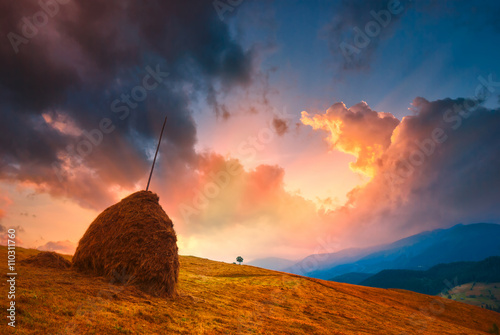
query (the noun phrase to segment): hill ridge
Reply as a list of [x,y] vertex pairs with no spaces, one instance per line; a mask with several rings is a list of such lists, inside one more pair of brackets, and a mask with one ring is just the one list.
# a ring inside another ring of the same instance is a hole
[[491,256],[500,255],[500,224],[490,223],[458,224],[446,229],[438,229],[431,231],[427,231],[398,240],[392,243],[362,249],[356,248],[345,249],[335,253],[320,255],[310,255],[284,271],[322,279],[330,279],[334,277],[353,272],[374,274],[386,269],[402,269],[425,270],[440,263],[447,263],[459,261],[479,261]]

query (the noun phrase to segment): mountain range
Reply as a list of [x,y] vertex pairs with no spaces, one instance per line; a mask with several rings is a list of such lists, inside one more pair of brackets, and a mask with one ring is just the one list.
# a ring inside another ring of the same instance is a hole
[[259,260],[251,262],[256,266],[297,274],[320,279],[330,279],[344,275],[355,280],[346,282],[357,283],[385,269],[400,269],[425,271],[436,265],[443,263],[474,261],[481,261],[488,257],[500,255],[500,225],[492,223],[476,223],[467,225],[459,224],[447,229],[440,229],[424,232],[401,239],[392,243],[365,248],[356,248],[346,249],[333,253],[310,255],[290,266],[284,268],[280,268],[288,260],[281,259],[275,264],[270,257],[266,262]]

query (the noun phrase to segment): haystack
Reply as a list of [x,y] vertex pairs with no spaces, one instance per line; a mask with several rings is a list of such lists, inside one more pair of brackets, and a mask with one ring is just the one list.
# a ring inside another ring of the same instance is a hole
[[106,209],[93,221],[80,241],[73,258],[73,266],[79,271],[105,277],[114,282],[136,285],[145,292],[158,296],[175,296],[179,270],[178,250],[176,234],[173,228],[173,223],[159,204],[159,196],[149,191],[139,191],[125,198],[118,203]]
[[71,262],[66,259],[60,255],[54,252],[43,251],[35,255],[30,257],[26,259],[21,261],[21,264],[27,264],[39,267],[44,267],[61,269],[65,269],[71,267]]

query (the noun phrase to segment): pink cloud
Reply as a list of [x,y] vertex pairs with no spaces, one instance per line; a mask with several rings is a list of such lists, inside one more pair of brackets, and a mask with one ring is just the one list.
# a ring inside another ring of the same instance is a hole
[[64,254],[68,254],[72,255],[75,252],[76,248],[76,244],[70,241],[67,240],[63,241],[50,241],[45,244],[36,248],[39,250],[48,251],[52,251]]
[[[446,227],[457,223],[496,222],[500,221],[500,211],[498,207],[500,180],[498,173],[500,166],[497,152],[500,142],[498,131],[500,124],[500,113],[477,105],[465,99],[448,99],[431,102],[418,97],[414,102],[414,114],[406,117],[400,122],[389,122],[397,125],[386,128],[379,128],[381,120],[377,117],[362,121],[363,117],[356,117],[351,110],[341,107],[343,118],[340,127],[329,127],[328,140],[334,139],[334,148],[345,150],[344,143],[357,143],[361,149],[351,151],[359,157],[355,164],[359,166],[364,148],[370,149],[379,142],[381,151],[370,157],[377,158],[363,161],[363,169],[373,171],[372,179],[364,185],[355,188],[349,192],[346,204],[338,209],[328,213],[329,233],[340,238],[345,247],[384,243],[426,230]],[[306,114],[302,121],[318,129],[326,129],[332,119],[337,119],[337,107],[329,109],[326,113],[310,117]],[[358,132],[343,131],[347,117],[351,123],[363,122]],[[385,113],[384,118],[394,119]],[[469,110],[466,106],[476,106]]]

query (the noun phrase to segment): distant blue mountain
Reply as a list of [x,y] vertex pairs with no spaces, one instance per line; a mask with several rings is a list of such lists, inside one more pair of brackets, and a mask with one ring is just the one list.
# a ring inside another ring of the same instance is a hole
[[[333,253],[316,254],[308,256],[302,260],[283,270],[285,271],[296,274],[315,277],[309,274],[321,271],[352,263],[364,257],[382,249],[385,246],[376,246],[378,247],[364,248],[352,248],[346,249]],[[355,270],[343,272],[344,273],[351,272],[355,272]]]
[[425,232],[402,239],[390,244],[364,249],[347,249],[336,253],[319,255],[311,255],[284,271],[321,279],[330,279],[347,273],[369,273],[374,274],[386,269],[426,270],[437,264],[465,261],[480,261],[488,257],[500,255],[500,224],[478,223],[466,225],[459,224],[447,229],[441,229]]
[[284,269],[289,267],[296,263],[297,262],[292,260],[281,258],[273,257],[270,257],[266,258],[258,259],[251,261],[246,264],[254,266],[271,270],[280,271],[284,270]]

